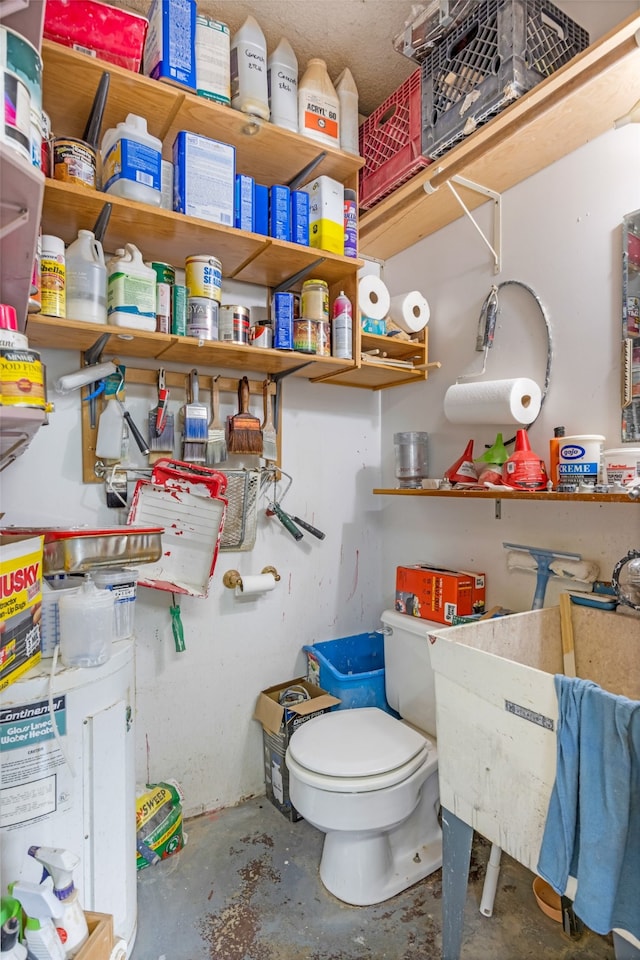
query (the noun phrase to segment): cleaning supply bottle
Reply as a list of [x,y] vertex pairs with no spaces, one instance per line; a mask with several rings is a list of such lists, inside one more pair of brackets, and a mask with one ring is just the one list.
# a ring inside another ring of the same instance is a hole
[[334,301],[332,310],[331,339],[332,356],[344,359],[352,359],[352,306],[351,302],[342,290],[339,295]]
[[129,113],[125,121],[106,131],[103,138],[101,148],[103,172],[103,192],[154,206],[160,206],[162,197],[161,182],[162,143],[159,139],[148,133],[146,118]]
[[353,77],[349,68],[345,68],[339,76],[335,84],[335,88],[338,95],[340,108],[340,147],[343,151],[359,155],[358,91]]
[[338,96],[328,74],[325,61],[319,58],[311,58],[308,63],[307,68],[299,84],[298,99],[298,120],[300,133],[331,147],[340,149],[340,104]]
[[71,319],[95,323],[107,323],[107,273],[102,245],[90,230],[79,230],[77,239],[70,244],[66,252],[66,316]]
[[270,114],[271,122],[281,127],[298,133],[298,62],[292,47],[286,38],[282,38],[276,48],[268,58],[268,69],[267,73]]
[[40,884],[25,882],[17,882],[10,885],[10,892],[21,904],[27,916],[25,928],[25,939],[29,953],[36,960],[65,960],[66,952],[52,919],[58,911],[59,902],[53,891],[53,879],[49,876]]
[[0,957],[3,960],[25,960],[27,957],[27,948],[18,942],[19,926],[19,921],[17,916],[10,916],[2,925],[0,929]]
[[231,106],[235,109],[266,120],[270,118],[268,85],[267,78],[267,49],[264,34],[254,17],[248,16],[244,23],[232,37],[230,49],[231,77]]
[[554,428],[553,438],[549,441],[550,452],[549,461],[549,478],[553,485],[553,489],[556,490],[559,483],[559,461],[561,440],[565,435],[565,426],[558,426]]
[[107,290],[108,318],[109,323],[121,326],[133,327],[151,332],[156,330],[156,288],[157,280],[155,272],[152,268],[145,265],[140,251],[134,244],[125,244],[124,250],[117,250],[115,256],[109,260]]
[[28,854],[43,866],[43,881],[48,876],[53,877],[53,891],[59,903],[59,909],[54,919],[61,940],[68,958],[73,958],[88,938],[89,932],[85,916],[79,901],[78,894],[73,881],[73,871],[80,861],[79,857],[68,850],[34,845],[28,849]]
[[544,461],[531,450],[528,433],[524,428],[516,431],[516,441],[514,451],[505,462],[502,469],[502,479],[505,484],[515,489],[524,490],[546,490],[548,478]]

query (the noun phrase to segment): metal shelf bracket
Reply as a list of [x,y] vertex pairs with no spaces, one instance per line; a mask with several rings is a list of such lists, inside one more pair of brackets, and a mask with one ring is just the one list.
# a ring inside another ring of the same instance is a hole
[[15,211],[17,214],[0,229],[0,239],[4,239],[8,235],[16,229],[28,223],[29,219],[29,212],[24,206],[8,202],[0,201],[0,208]]
[[[492,255],[494,262],[494,273],[498,274],[501,270],[501,241],[502,237],[501,214],[501,194],[461,176],[456,175],[446,180],[446,184],[479,234]],[[493,239],[492,244],[488,239],[456,189],[454,188],[453,183],[480,194],[493,201]],[[426,181],[424,187],[425,193],[433,193],[439,188]]]

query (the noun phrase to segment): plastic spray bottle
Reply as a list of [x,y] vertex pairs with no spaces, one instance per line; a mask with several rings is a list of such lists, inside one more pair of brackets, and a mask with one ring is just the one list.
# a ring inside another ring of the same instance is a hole
[[10,916],[2,925],[0,929],[0,957],[4,960],[24,960],[27,956],[27,949],[22,944],[18,943],[19,925],[19,919],[15,916]]
[[65,960],[66,952],[52,919],[59,909],[59,903],[53,891],[53,879],[49,876],[40,884],[25,882],[17,882],[9,886],[10,892],[21,904],[28,917],[25,928],[25,938],[29,953],[37,960]]
[[89,932],[85,916],[79,901],[78,894],[73,881],[73,871],[80,861],[78,856],[67,850],[58,848],[31,846],[27,852],[44,867],[43,879],[50,875],[53,879],[53,891],[59,903],[59,909],[54,919],[59,935],[64,947],[67,958],[73,958],[88,938]]

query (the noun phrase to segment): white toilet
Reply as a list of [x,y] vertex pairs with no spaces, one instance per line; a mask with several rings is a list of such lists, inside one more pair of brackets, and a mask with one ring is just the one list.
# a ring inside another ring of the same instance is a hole
[[341,901],[356,905],[369,905],[384,901],[429,875],[442,865],[442,839],[438,820],[439,795],[435,730],[435,691],[428,647],[428,634],[443,626],[391,611],[385,611],[381,617],[384,627],[386,701],[403,719],[399,720],[377,707],[336,710],[304,722],[292,736],[286,756],[291,802],[306,820],[326,834],[320,867],[320,878],[327,889]]

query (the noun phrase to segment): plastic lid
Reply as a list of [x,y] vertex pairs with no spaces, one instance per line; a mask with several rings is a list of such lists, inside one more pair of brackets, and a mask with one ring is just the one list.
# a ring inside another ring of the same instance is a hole
[[97,569],[92,572],[92,578],[97,586],[101,586],[134,582],[138,579],[138,569],[123,567],[103,568]]
[[565,435],[565,427],[563,426],[556,426],[558,427],[554,427],[554,437],[564,437]]
[[18,330],[17,315],[15,308],[11,305],[2,303],[0,305],[0,329],[6,329],[16,331]]
[[310,771],[324,776],[357,778],[372,777],[405,765],[425,749],[425,738],[415,731],[377,707],[366,707],[355,709],[334,711],[303,724],[292,737],[289,747],[293,759]]

